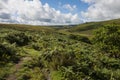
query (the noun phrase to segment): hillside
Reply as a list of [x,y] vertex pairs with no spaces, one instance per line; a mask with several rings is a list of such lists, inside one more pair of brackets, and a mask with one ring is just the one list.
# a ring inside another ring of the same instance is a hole
[[68,25],[64,26],[56,26],[58,25],[54,26],[36,26],[28,25],[24,25],[20,24],[22,25],[18,24],[0,24],[0,27],[4,27],[5,29],[5,27],[10,28],[16,29],[15,28],[22,30],[26,30],[41,31],[46,31],[53,32],[57,32],[65,34],[73,34],[84,35],[89,37],[89,36],[93,35],[93,32],[100,27],[107,25],[112,25],[113,24],[119,26],[120,26],[120,19],[115,19],[113,20],[104,21],[98,22],[87,22],[82,24],[76,25],[75,25],[71,27],[71,25],[69,26],[70,25],[66,26]]
[[113,24],[119,26],[120,26],[120,19],[116,19],[112,20],[105,21],[97,22],[87,22],[83,24],[81,24],[71,28],[65,30],[65,32],[76,33],[82,34],[88,36],[94,35],[93,34],[93,32],[100,27],[107,25],[112,25]]
[[0,28],[4,28],[11,29],[23,30],[24,32],[24,30],[35,31],[44,31],[51,32],[55,31],[54,28],[55,27],[42,26],[37,26],[31,25],[17,24],[0,24]]
[[[33,26],[29,25],[9,24],[0,24],[0,80],[120,80],[120,27],[116,26],[117,25],[119,25],[119,20],[116,20],[116,25],[112,25],[115,21],[115,20],[111,21],[99,22],[94,22],[82,24],[72,28],[66,27],[62,28],[45,26]],[[94,31],[97,30],[95,34],[89,34]],[[105,27],[101,27],[100,24],[105,25]],[[89,39],[92,35],[93,38]]]

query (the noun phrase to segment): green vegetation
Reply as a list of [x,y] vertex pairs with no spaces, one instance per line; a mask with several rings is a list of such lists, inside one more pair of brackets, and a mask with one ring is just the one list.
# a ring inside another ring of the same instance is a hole
[[115,56],[113,57],[119,58],[120,56],[120,27],[118,26],[112,25],[108,25],[103,27],[102,27],[95,32],[96,36],[95,34],[95,38],[93,38],[93,42],[97,45],[95,46],[98,46],[100,50],[106,53],[109,53],[111,57],[112,56]]
[[91,43],[88,37],[77,35],[71,34],[70,33],[69,38],[72,39],[84,42],[89,43]]
[[27,43],[31,42],[29,41],[33,39],[29,36],[28,36],[24,33],[15,33],[13,34],[8,34],[10,35],[6,36],[6,40],[10,41],[8,42],[12,44],[15,43],[19,46],[24,46],[29,44]]
[[[77,25],[76,27],[68,28],[70,29],[65,29],[66,32],[76,33],[75,34],[77,33],[90,37],[92,36],[94,31],[100,27],[102,26],[116,24],[114,25],[120,26],[120,19],[117,19],[113,20],[106,21],[98,22],[87,22],[83,24]],[[63,29],[63,31],[64,31],[64,30]]]
[[[5,24],[0,24],[0,76],[0,80],[16,80],[14,79],[21,80],[120,80],[120,28],[119,24],[112,24],[106,25],[109,23],[107,22],[100,22],[95,23],[86,23],[81,25],[86,25],[90,27],[88,28],[84,26],[80,29],[75,29],[79,31],[76,31],[72,30],[79,27],[67,28],[61,28],[63,29],[52,27],[42,27],[25,25]],[[96,29],[95,34],[90,34],[91,36],[88,35],[89,31],[93,33],[94,29],[95,31]],[[88,36],[83,35],[82,31],[86,31],[88,33],[84,33]],[[105,23],[101,25],[99,25],[101,23]]]

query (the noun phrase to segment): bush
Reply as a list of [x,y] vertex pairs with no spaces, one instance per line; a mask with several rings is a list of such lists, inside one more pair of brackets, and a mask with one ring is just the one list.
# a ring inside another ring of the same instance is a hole
[[11,61],[16,61],[17,59],[17,53],[16,46],[15,45],[5,44],[0,44],[0,61],[8,61],[6,62]]
[[81,41],[87,43],[92,43],[90,41],[87,37],[83,36],[70,34],[69,37],[71,39]]
[[106,53],[110,53],[110,56],[119,57],[120,55],[120,27],[112,25],[108,25],[108,26],[101,27],[100,29],[95,32],[95,37],[93,39],[93,43],[97,46],[98,46],[100,50]]
[[15,43],[19,46],[23,46],[28,45],[28,44],[31,40],[32,39],[31,36],[26,35],[25,33],[13,33],[15,34],[11,34],[5,37],[11,44],[14,43]]
[[41,44],[40,46],[39,43],[33,43],[32,46],[32,48],[38,51],[40,51],[42,48]]
[[[39,56],[39,57],[34,60],[33,61],[33,65],[36,66],[40,66],[38,67],[42,68],[44,67],[45,69],[45,67],[50,69],[53,70],[58,70],[61,66],[65,66],[65,67],[73,65],[74,63],[75,54],[71,52],[70,53],[63,51],[58,50],[54,50],[49,52],[43,53]],[[36,61],[38,62],[35,62]]]

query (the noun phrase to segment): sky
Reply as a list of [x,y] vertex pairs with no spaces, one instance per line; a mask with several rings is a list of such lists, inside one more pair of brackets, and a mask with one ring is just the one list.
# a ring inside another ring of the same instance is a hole
[[9,23],[22,24],[39,25],[63,25],[78,24],[86,22],[96,21],[100,21],[114,19],[120,18],[120,0],[0,0],[0,23]]

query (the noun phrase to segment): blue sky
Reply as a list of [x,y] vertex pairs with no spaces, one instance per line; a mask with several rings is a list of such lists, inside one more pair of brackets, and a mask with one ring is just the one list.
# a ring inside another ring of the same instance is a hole
[[120,0],[0,0],[0,23],[13,23],[22,24],[39,25],[53,25],[78,24],[85,22],[98,21],[100,21],[114,19],[120,18]]
[[[45,4],[45,3],[48,3],[52,7],[56,9],[66,13],[70,11],[67,11],[66,9],[62,8],[63,5],[65,5],[65,4],[70,4],[71,6],[76,5],[76,10],[75,11],[73,11],[73,13],[80,13],[81,11],[86,11],[89,6],[88,4],[80,0],[41,0],[42,3]],[[71,12],[72,12],[72,11]]]

